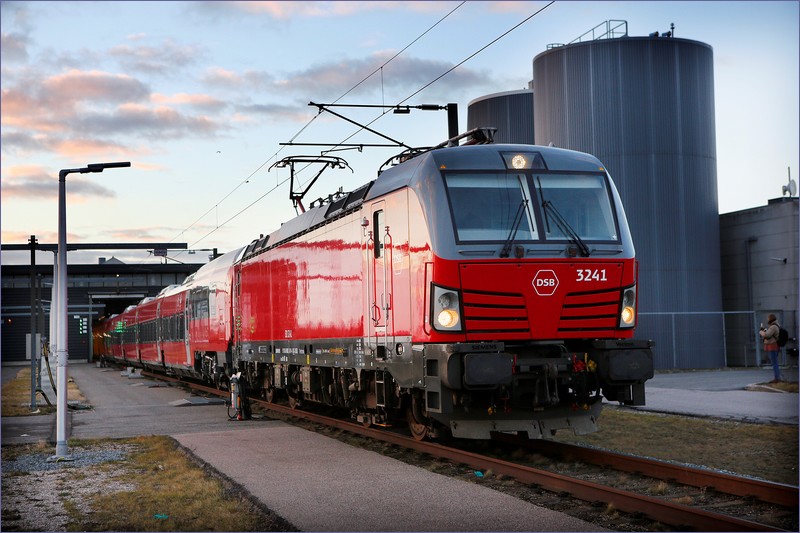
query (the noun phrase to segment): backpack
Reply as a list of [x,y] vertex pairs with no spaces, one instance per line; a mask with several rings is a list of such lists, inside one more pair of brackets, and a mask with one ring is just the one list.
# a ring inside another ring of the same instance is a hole
[[779,347],[784,347],[787,343],[789,337],[788,332],[787,330],[782,327],[780,327],[777,339],[777,343]]

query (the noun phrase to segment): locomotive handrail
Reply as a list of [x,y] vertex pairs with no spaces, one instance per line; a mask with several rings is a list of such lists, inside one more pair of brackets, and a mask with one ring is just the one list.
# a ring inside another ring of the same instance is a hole
[[[367,321],[367,338],[371,339],[373,323],[372,312],[372,305],[374,301],[373,297],[369,294],[372,287],[372,280],[370,276],[370,257],[372,256],[370,244],[373,240],[372,231],[366,231],[366,239],[364,244],[366,257],[367,262],[368,262],[366,270],[367,280],[367,303],[370,307],[370,315]],[[365,217],[362,226],[369,223]]]
[[[384,346],[388,349],[389,344],[388,340],[390,324],[391,322],[392,338],[392,344],[394,344],[394,312],[392,299],[394,294],[393,275],[393,240],[391,235],[389,226],[385,227],[383,266],[384,270],[384,291],[385,305],[384,309],[385,315],[384,342]],[[389,285],[389,290],[387,293],[387,282]]]
[[[377,242],[374,238],[374,233],[370,231],[370,235],[372,244],[372,253],[371,257],[372,267],[372,279],[371,283],[372,289],[372,298],[371,309],[373,324],[377,329],[380,322],[380,308],[377,301],[377,266],[376,247],[378,246]],[[375,311],[377,308],[377,314]]]

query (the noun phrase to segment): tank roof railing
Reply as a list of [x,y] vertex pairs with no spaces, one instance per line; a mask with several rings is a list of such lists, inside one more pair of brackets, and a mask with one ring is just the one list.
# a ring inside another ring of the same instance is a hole
[[[570,42],[567,45],[588,41],[628,37],[627,21],[623,20],[608,20],[601,23]],[[548,50],[554,48],[566,45],[559,43],[552,43],[547,45]]]

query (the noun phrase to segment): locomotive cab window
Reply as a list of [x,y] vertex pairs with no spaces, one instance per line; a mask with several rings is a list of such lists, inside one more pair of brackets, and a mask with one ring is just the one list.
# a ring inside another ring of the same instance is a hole
[[525,241],[538,240],[538,234],[534,220],[531,215],[530,194],[525,174],[509,173],[454,173],[445,175],[447,190],[453,216],[457,237],[460,242],[480,241],[503,242],[513,234],[516,241]]
[[[536,174],[533,179],[540,197],[537,203],[541,209],[544,237],[548,240],[570,240],[568,233],[570,227],[582,240],[599,242],[606,241],[618,241],[617,225],[605,176],[601,174]],[[568,226],[560,225],[556,219],[562,216]]]
[[455,172],[443,174],[457,239],[459,243],[482,242],[502,243],[507,242],[579,241],[602,242],[619,242],[619,233],[612,199],[605,174],[596,172],[576,173],[552,171],[544,172],[534,168],[530,173],[510,171],[506,173],[474,172]]

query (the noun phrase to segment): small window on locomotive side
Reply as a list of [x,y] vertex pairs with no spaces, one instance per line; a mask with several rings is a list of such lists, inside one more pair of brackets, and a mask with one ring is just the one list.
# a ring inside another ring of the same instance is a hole
[[383,210],[374,212],[373,217],[373,228],[374,250],[374,254],[375,258],[379,258],[383,257],[383,250],[384,244],[381,237],[384,225],[384,214]]

